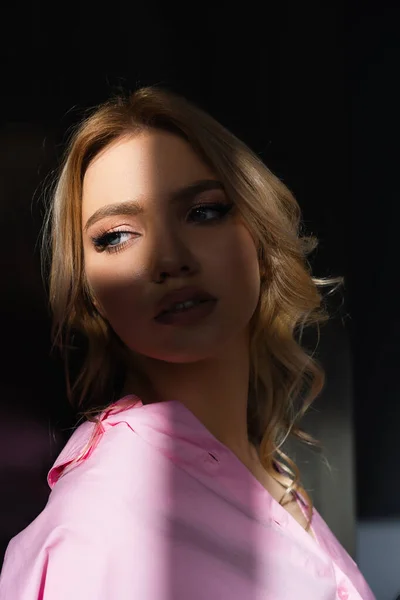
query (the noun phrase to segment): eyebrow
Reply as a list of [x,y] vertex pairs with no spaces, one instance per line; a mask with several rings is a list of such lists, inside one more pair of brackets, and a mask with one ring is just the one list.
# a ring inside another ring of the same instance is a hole
[[[93,224],[106,217],[119,215],[134,216],[145,213],[144,205],[138,200],[130,200],[111,204],[101,207],[90,216],[85,225],[84,229],[85,233]],[[201,192],[215,189],[220,190],[224,190],[224,186],[222,182],[218,180],[207,179],[196,181],[188,185],[173,191],[168,194],[168,200],[172,203],[186,203],[192,199]]]

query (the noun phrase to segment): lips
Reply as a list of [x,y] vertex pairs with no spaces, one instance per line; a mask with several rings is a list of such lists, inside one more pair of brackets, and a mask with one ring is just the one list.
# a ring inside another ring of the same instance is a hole
[[198,287],[185,287],[165,295],[157,307],[157,313],[155,318],[159,317],[160,315],[173,309],[176,304],[185,302],[190,300],[197,301],[216,300],[216,298]]

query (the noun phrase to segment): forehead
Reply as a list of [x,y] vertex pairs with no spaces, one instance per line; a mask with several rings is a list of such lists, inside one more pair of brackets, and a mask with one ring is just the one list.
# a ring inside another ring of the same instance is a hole
[[83,214],[87,215],[104,204],[115,201],[133,200],[135,196],[148,197],[160,197],[172,190],[193,181],[214,176],[210,168],[201,160],[190,145],[180,137],[167,132],[153,131],[140,134],[134,137],[121,138],[105,149],[93,160],[86,171],[83,183],[83,199],[82,206]]

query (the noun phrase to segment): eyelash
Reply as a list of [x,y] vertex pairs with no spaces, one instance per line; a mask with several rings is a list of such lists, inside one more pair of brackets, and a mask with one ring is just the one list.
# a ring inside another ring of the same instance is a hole
[[[128,241],[119,244],[115,246],[111,246],[109,245],[111,237],[119,234],[131,234],[131,231],[117,230],[111,231],[103,230],[97,235],[91,238],[97,252],[101,252],[105,251],[109,253],[113,253],[121,251],[126,245]],[[233,203],[207,203],[205,204],[199,205],[192,208],[189,214],[194,212],[197,210],[213,210],[219,213],[218,217],[214,219],[208,219],[202,222],[207,223],[223,220],[230,212],[234,205]]]

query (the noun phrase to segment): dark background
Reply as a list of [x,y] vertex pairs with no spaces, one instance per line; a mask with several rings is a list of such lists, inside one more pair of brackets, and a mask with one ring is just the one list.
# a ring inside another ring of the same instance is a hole
[[[62,367],[58,360],[50,357],[50,323],[40,270],[38,240],[43,214],[42,183],[60,159],[70,127],[82,117],[85,110],[107,99],[112,92],[154,83],[165,85],[196,102],[246,142],[291,189],[299,201],[308,230],[318,236],[321,244],[311,260],[315,276],[345,275],[345,305],[335,311],[334,320],[346,328],[351,346],[352,378],[342,384],[353,387],[357,485],[357,518],[400,516],[399,374],[399,201],[397,184],[399,125],[399,10],[386,2],[321,3],[281,2],[175,6],[170,3],[141,3],[130,7],[116,2],[99,5],[18,5],[5,9],[2,21],[1,51],[0,210],[2,239],[1,266],[2,349],[0,450],[4,459],[0,477],[2,490],[2,514],[10,514],[3,543],[29,523],[43,507],[50,491],[44,478],[70,432],[74,416],[65,399]],[[328,358],[333,365],[338,358],[333,354]]]

